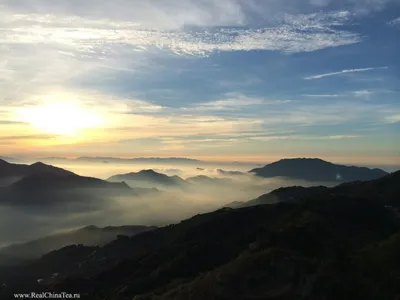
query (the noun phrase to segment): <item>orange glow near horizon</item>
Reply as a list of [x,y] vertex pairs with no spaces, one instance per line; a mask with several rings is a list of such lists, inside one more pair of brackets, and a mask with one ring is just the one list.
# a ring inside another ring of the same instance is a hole
[[[212,163],[230,163],[235,162],[253,164],[268,164],[283,159],[304,158],[319,158],[336,164],[355,165],[367,165],[396,166],[400,166],[400,157],[395,157],[378,160],[370,157],[355,157],[333,156],[302,155],[292,156],[288,156],[271,155],[267,156],[257,155],[252,156],[246,155],[234,155],[214,156],[192,155],[176,154],[178,155],[139,155],[141,154],[133,155],[119,155],[116,153],[82,153],[78,154],[64,153],[55,153],[51,154],[47,153],[30,153],[29,157],[32,159],[44,157],[57,157],[70,159],[74,159],[80,157],[109,157],[125,159],[144,158],[168,158],[175,157],[193,159],[199,160]],[[28,158],[25,151],[13,154],[18,157],[18,154]],[[0,153],[0,156],[11,157],[13,156],[9,153],[4,155]]]

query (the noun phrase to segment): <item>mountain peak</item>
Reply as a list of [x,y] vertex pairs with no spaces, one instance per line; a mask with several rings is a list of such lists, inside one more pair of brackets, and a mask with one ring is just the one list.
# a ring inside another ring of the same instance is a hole
[[144,169],[146,170],[142,170],[138,173],[141,174],[139,173],[150,174],[157,174],[162,175],[162,174],[157,172],[152,169]]
[[36,162],[30,165],[32,167],[45,167],[50,166],[44,163],[39,161],[40,162]]
[[329,162],[319,158],[313,158],[304,157],[300,158],[285,158],[280,160],[274,163],[292,162],[314,163],[320,163],[333,164]]
[[293,158],[291,159],[283,159],[272,163],[261,168],[257,168],[250,171],[250,173],[254,173],[256,176],[265,177],[284,177],[309,181],[330,182],[345,182],[361,180],[363,181],[376,179],[389,174],[381,169],[371,169],[364,167],[347,166],[336,164],[317,158]]
[[125,174],[121,174],[112,176],[107,181],[115,182],[119,182],[123,181],[127,183],[130,187],[147,187],[145,188],[152,187],[165,187],[180,186],[185,183],[183,179],[178,176],[169,176],[165,174],[156,172],[152,169],[146,169],[138,172],[134,172]]

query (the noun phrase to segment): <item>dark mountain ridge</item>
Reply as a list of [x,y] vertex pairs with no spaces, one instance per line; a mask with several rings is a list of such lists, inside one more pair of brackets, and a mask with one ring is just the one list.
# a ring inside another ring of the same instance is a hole
[[20,164],[9,163],[6,161],[0,159],[0,177],[14,177],[32,175],[38,173],[49,173],[61,176],[66,175],[74,175],[74,173],[66,170],[39,162],[30,165]]
[[269,193],[263,195],[257,198],[244,203],[238,207],[243,207],[256,205],[271,204],[282,202],[287,202],[291,201],[300,200],[305,197],[313,196],[325,193],[329,189],[323,186],[311,187],[307,187],[309,188],[299,186],[290,187],[280,188],[273,191]]
[[27,176],[16,182],[10,186],[10,188],[31,190],[32,189],[65,189],[88,188],[108,188],[123,189],[130,190],[130,187],[124,182],[110,182],[95,178],[79,176],[74,174],[61,176],[50,173],[39,173]]
[[103,201],[106,201],[109,197],[120,196],[136,196],[159,192],[154,188],[131,188],[124,182],[110,182],[95,178],[81,176],[74,174],[58,175],[51,173],[37,173],[35,174],[26,176],[8,186],[0,188],[0,203],[8,205],[28,205],[33,206],[40,205],[54,205],[70,203],[93,203],[99,204]]
[[29,176],[41,173],[47,173],[56,175],[60,176],[64,176],[75,175],[74,173],[66,170],[39,162],[30,165],[18,164],[10,163],[4,160],[0,159],[0,187],[9,185],[17,181],[26,176]]
[[106,180],[113,182],[118,181],[126,181],[134,185],[136,181],[139,184],[144,182],[157,184],[165,186],[180,186],[185,185],[185,181],[178,176],[169,176],[155,171],[151,169],[143,170],[139,172],[133,172],[125,174],[115,175]]
[[180,300],[275,299],[293,300],[298,299],[316,300],[357,299],[395,299],[400,292],[400,266],[394,254],[399,247],[399,219],[392,209],[388,208],[386,203],[400,204],[400,171],[376,180],[319,190],[317,194],[304,195],[303,189],[297,187],[279,191],[288,194],[290,200],[294,191],[302,193],[299,201],[292,201],[234,209],[223,209],[210,213],[196,216],[177,224],[139,234],[130,238],[120,238],[102,247],[71,246],[55,251],[32,263],[0,272],[0,281],[6,285],[0,295],[1,299],[11,299],[13,292],[50,291],[78,292],[90,299]]
[[113,182],[118,182],[123,181],[128,183],[132,187],[146,187],[169,188],[181,188],[185,189],[199,185],[212,185],[231,184],[232,180],[228,178],[222,178],[210,177],[203,175],[194,176],[183,179],[177,175],[171,176],[166,175],[155,171],[151,169],[143,170],[139,172],[133,172],[125,174],[115,175],[107,179],[108,181]]
[[150,230],[156,229],[156,227],[146,226],[111,226],[100,228],[92,225],[79,229],[53,235],[24,243],[14,244],[0,249],[0,265],[5,264],[9,265],[17,261],[30,260],[38,258],[47,253],[70,245],[76,245],[81,244],[85,246],[102,246],[117,238],[118,235],[132,236],[136,234]]
[[355,181],[359,180],[364,181],[376,179],[389,174],[382,169],[371,169],[364,167],[347,166],[334,164],[320,159],[312,158],[297,158],[295,159],[283,159],[265,166],[261,168],[257,168],[250,171],[249,172],[261,177],[285,177],[310,181],[335,181],[339,183]]
[[282,202],[297,201],[306,198],[315,198],[320,196],[339,195],[343,195],[368,199],[382,199],[386,205],[390,206],[399,207],[400,203],[396,198],[396,195],[400,196],[400,187],[397,188],[395,182],[399,182],[399,172],[395,172],[378,179],[364,182],[365,181],[358,181],[343,183],[337,186],[329,188],[322,186],[307,187],[297,186],[280,188],[249,201],[243,202],[230,203],[225,207],[237,208],[257,205],[270,204]]

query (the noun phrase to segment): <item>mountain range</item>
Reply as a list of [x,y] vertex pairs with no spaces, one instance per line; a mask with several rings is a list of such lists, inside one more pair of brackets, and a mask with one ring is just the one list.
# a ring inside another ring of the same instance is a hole
[[[178,176],[170,176],[150,170],[144,170],[125,174],[115,175],[105,180],[80,176],[72,172],[39,162],[29,165],[13,164],[0,159],[0,202],[8,204],[43,204],[65,202],[82,199],[95,202],[108,197],[123,195],[143,195],[165,189],[176,188],[185,189],[194,188],[198,185],[204,187],[220,187],[234,184],[231,178],[209,177],[204,175],[200,175],[183,179]],[[284,177],[312,181],[334,181],[338,183],[360,180],[369,180],[388,175],[384,170],[337,165],[317,159],[290,159],[276,162],[259,169],[249,171],[257,177]],[[240,171],[224,171],[218,168],[217,173],[227,176],[244,175]],[[253,203],[266,201],[270,204],[274,195],[263,196],[269,200],[254,199]]]
[[86,226],[86,227],[62,233],[49,236],[28,242],[24,243],[14,244],[0,249],[0,265],[10,265],[22,262],[23,261],[36,259],[47,253],[70,245],[81,244],[85,246],[101,246],[106,244],[117,238],[117,236],[122,235],[132,236],[139,233],[154,229],[157,227],[145,226],[127,226],[99,228],[95,226]]
[[[319,159],[300,159],[287,159],[278,161],[261,168],[250,170],[249,173],[262,178],[284,177],[289,179],[316,182],[333,182],[337,184],[359,180],[372,180],[389,174],[381,169],[371,169],[363,167],[351,167],[333,164]],[[162,189],[165,188],[189,188],[192,184],[215,185],[228,185],[234,183],[229,176],[240,176],[247,174],[239,171],[225,171],[221,169],[216,170],[219,175],[226,176],[226,178],[204,176],[206,175],[200,175],[183,179],[178,176],[168,176],[164,174],[158,173],[151,169],[125,174],[115,175],[106,180],[116,182],[125,181],[132,187],[154,187]]]
[[304,187],[300,186],[285,187],[277,189],[269,193],[264,194],[257,198],[249,201],[235,202],[225,205],[225,207],[234,208],[239,208],[267,204],[272,204],[282,202],[298,201],[304,198],[316,197],[327,194],[332,195],[348,195],[371,200],[380,198],[387,206],[399,207],[399,202],[395,199],[394,195],[400,195],[400,187],[396,187],[399,171],[396,173],[390,174],[375,180],[365,182],[361,181],[357,181],[340,184],[331,188],[323,186]]
[[149,193],[159,192],[155,189],[137,188],[133,189],[123,182],[110,182],[95,178],[81,176],[69,171],[39,162],[31,165],[12,164],[2,160],[0,162],[0,182],[4,183],[0,187],[0,203],[10,205],[55,205],[63,203],[85,201],[85,202],[106,200],[109,197],[123,195],[141,195]]
[[72,172],[56,167],[39,162],[30,165],[10,163],[4,160],[0,159],[0,186],[8,185],[19,180],[20,179],[26,176],[32,175],[40,173],[45,173],[52,174],[60,176],[75,175]]
[[298,179],[310,181],[320,181],[318,182],[327,181],[334,181],[339,183],[360,180],[364,181],[367,180],[372,180],[387,175],[388,173],[380,169],[372,169],[364,167],[349,166],[334,164],[320,159],[306,158],[297,158],[295,159],[283,159],[265,166],[261,168],[257,168],[249,171],[257,176],[266,178],[277,177],[285,177],[294,179]]
[[310,300],[363,299],[395,299],[400,293],[400,260],[397,255],[400,250],[400,171],[372,181],[348,183],[332,188],[295,188],[278,190],[270,193],[284,197],[287,201],[266,205],[258,205],[235,209],[225,208],[209,213],[195,216],[180,223],[138,234],[131,237],[121,237],[103,246],[90,247],[81,245],[68,246],[45,255],[40,259],[14,267],[0,268],[0,281],[3,285],[0,295],[0,299],[11,299],[14,293],[42,291],[78,293],[89,299],[181,300],[188,299],[198,300],[209,299],[217,300],[238,299],[306,299]]
[[286,187],[277,189],[269,193],[261,195],[260,197],[247,201],[238,202],[238,201],[230,203],[223,207],[236,208],[240,208],[268,204],[273,204],[281,202],[286,202],[295,201],[303,198],[308,196],[322,194],[328,190],[328,188],[323,186],[309,187],[294,186],[290,187]]
[[107,179],[108,181],[113,182],[126,182],[129,186],[134,187],[144,187],[149,188],[153,187],[161,189],[170,188],[181,188],[185,189],[197,185],[213,185],[230,184],[232,183],[231,179],[227,178],[209,177],[204,175],[200,175],[191,177],[184,179],[178,176],[169,176],[155,171],[151,169],[147,170],[143,170],[139,172],[135,172],[124,174],[115,175]]
[[186,185],[186,181],[178,176],[169,176],[155,171],[151,169],[147,170],[143,170],[139,172],[134,172],[126,174],[115,175],[107,179],[108,181],[113,182],[122,182],[120,181],[128,182],[131,187],[163,187],[182,187]]

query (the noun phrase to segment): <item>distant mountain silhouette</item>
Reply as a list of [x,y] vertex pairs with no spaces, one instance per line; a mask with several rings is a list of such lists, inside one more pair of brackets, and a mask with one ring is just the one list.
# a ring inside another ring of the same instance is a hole
[[152,187],[161,188],[184,188],[184,189],[192,187],[202,184],[209,185],[231,184],[232,180],[228,178],[215,178],[202,175],[191,177],[184,179],[178,176],[169,176],[155,171],[151,169],[148,170],[143,170],[139,172],[135,172],[126,174],[116,175],[109,177],[111,178],[106,179],[111,182],[118,182],[123,181],[128,183],[132,187],[144,187],[148,188]]
[[29,260],[38,258],[47,253],[70,245],[76,245],[81,244],[85,246],[101,246],[106,244],[117,238],[118,235],[132,236],[139,233],[154,229],[157,227],[145,226],[126,226],[114,227],[112,226],[101,228],[94,226],[88,226],[80,229],[53,235],[35,240],[29,242],[11,245],[0,249],[0,265],[10,265],[19,261]]
[[334,164],[320,159],[306,158],[298,158],[296,159],[283,159],[260,168],[253,169],[249,172],[261,177],[283,177],[312,181],[348,182],[360,180],[364,181],[376,179],[387,175],[388,173],[380,169],[371,169],[364,167],[347,166]]
[[130,188],[127,184],[123,182],[119,182],[115,183],[106,181],[100,179],[75,175],[66,175],[62,176],[49,173],[38,173],[36,174],[27,176],[16,182],[10,186],[12,188],[29,190],[36,189],[34,190],[45,189],[72,189],[83,188],[87,189],[90,188],[94,189],[98,188],[113,189],[123,189],[130,190]]
[[158,192],[157,189],[138,188],[132,189],[124,182],[110,182],[95,178],[79,176],[72,173],[72,175],[56,175],[52,173],[37,173],[32,175],[26,176],[6,187],[0,188],[0,203],[4,204],[13,205],[26,204],[31,205],[52,204],[74,202],[93,202],[105,200],[109,197],[118,196],[129,196],[142,195],[150,193]]
[[217,173],[218,173],[222,175],[229,175],[233,176],[240,175],[246,175],[246,173],[238,171],[228,171],[220,169],[217,169]]
[[64,176],[75,175],[74,173],[60,168],[49,165],[39,162],[29,165],[9,163],[6,161],[0,159],[0,186],[10,184],[14,182],[23,177],[37,174],[42,173],[47,173],[56,175],[60,176]]
[[181,187],[187,184],[183,179],[178,176],[169,176],[155,171],[151,169],[147,170],[143,170],[139,172],[134,172],[126,174],[115,175],[107,179],[108,181],[115,182],[126,181],[132,187]]
[[90,299],[141,300],[265,299],[310,300],[395,299],[400,293],[398,281],[400,274],[400,217],[396,210],[386,203],[400,204],[400,171],[372,181],[348,184],[332,188],[318,188],[318,192],[307,195],[303,187],[274,191],[292,201],[234,209],[223,209],[210,213],[196,216],[180,223],[138,234],[130,238],[121,237],[102,247],[69,246],[50,253],[35,261],[12,268],[0,268],[0,282],[4,284],[0,294],[1,299],[13,299],[13,293],[41,291],[80,293],[82,297]]

